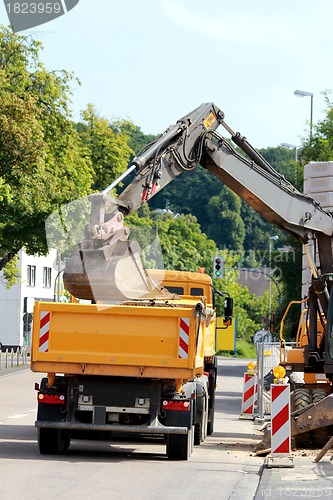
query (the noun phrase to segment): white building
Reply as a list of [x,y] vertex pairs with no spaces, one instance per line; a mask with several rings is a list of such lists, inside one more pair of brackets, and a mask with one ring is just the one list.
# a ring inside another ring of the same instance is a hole
[[19,261],[17,267],[19,268],[21,277],[18,283],[7,290],[4,281],[2,271],[0,273],[0,343],[4,347],[12,347],[30,345],[31,341],[31,324],[34,300],[53,301],[55,292],[55,281],[57,276],[56,259],[57,254],[56,250],[52,250],[47,256],[29,256],[22,249],[19,253]]

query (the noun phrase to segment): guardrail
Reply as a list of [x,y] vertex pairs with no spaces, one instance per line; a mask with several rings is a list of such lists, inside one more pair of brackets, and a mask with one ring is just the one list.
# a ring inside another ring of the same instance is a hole
[[0,370],[26,365],[30,363],[30,356],[27,347],[23,347],[15,350],[13,349],[7,349],[3,352],[0,352]]

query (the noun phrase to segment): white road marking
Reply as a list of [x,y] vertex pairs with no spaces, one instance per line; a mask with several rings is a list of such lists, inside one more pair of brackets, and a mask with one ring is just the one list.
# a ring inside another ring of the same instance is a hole
[[0,425],[4,423],[5,420],[16,419],[18,419],[23,418],[27,416],[31,413],[36,412],[36,409],[31,409],[33,410],[29,410],[25,413],[20,413],[10,416],[6,417],[5,419],[0,422]]

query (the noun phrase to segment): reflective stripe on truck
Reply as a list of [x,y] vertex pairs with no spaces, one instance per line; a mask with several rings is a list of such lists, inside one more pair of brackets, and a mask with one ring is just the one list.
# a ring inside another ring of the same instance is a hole
[[179,342],[178,357],[184,359],[188,359],[189,345],[190,320],[189,318],[180,318],[180,333]]
[[39,342],[39,352],[48,352],[49,335],[50,327],[50,312],[48,311],[41,311],[40,314],[40,321]]

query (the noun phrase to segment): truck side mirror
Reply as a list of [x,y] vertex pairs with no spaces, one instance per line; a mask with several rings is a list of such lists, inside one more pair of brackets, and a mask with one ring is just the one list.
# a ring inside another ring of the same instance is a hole
[[224,324],[228,326],[232,324],[233,306],[233,298],[232,298],[229,296],[228,295],[225,299],[224,304],[224,318],[223,320]]

